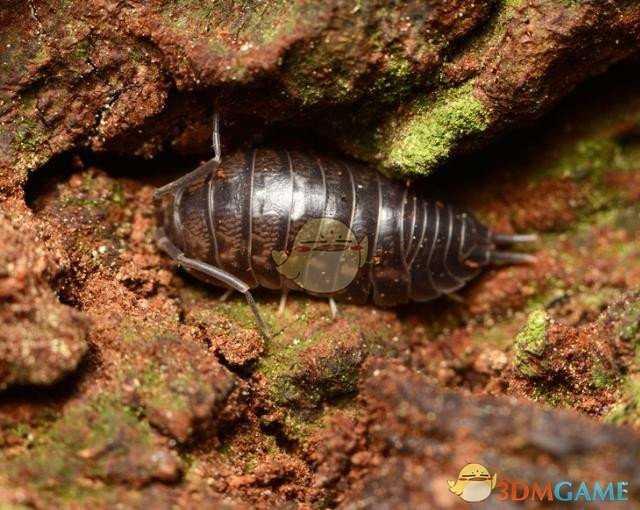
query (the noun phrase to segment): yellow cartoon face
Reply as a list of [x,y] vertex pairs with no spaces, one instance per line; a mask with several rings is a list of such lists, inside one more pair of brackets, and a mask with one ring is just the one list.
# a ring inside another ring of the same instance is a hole
[[471,463],[466,465],[460,470],[457,481],[448,481],[449,490],[467,502],[477,502],[482,501],[488,498],[496,484],[497,478],[496,473],[492,477],[486,467],[480,464]]
[[273,251],[272,256],[281,275],[293,281],[305,290],[318,293],[333,293],[346,287],[353,281],[360,267],[366,262],[368,249],[367,236],[358,241],[354,232],[340,221],[330,218],[315,218],[306,222],[297,234],[290,254],[280,251]]

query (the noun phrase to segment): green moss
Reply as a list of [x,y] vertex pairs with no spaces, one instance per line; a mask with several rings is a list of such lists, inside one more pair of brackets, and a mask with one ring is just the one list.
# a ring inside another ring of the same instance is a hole
[[[80,477],[101,478],[108,475],[110,459],[131,447],[151,447],[153,443],[149,425],[141,420],[115,396],[99,396],[91,400],[70,406],[58,421],[49,428],[36,434],[33,447],[21,455],[10,460],[2,459],[5,473],[10,480],[21,480],[21,476],[28,472],[28,485],[38,489],[42,494],[76,502],[103,492],[105,487],[98,485],[77,484]],[[125,436],[130,439],[130,443],[123,442]]]
[[488,124],[489,117],[484,105],[473,94],[473,82],[469,82],[462,86],[443,93],[435,101],[428,96],[418,99],[411,105],[409,115],[401,125],[390,127],[391,139],[382,165],[390,169],[399,170],[404,173],[425,174],[446,160],[455,146],[466,136],[483,131]]
[[571,408],[575,404],[576,399],[572,392],[568,389],[563,387],[557,387],[557,386],[549,388],[542,385],[538,385],[533,388],[532,397],[535,400],[544,402],[549,405],[556,408]]
[[92,47],[91,41],[88,39],[82,39],[70,50],[69,59],[69,65],[73,66],[74,60],[78,63],[82,64],[86,64]]
[[294,2],[290,2],[283,0],[271,0],[265,9],[261,4],[250,10],[247,17],[243,19],[238,33],[239,37],[247,39],[251,44],[264,45],[272,42],[281,37],[294,32],[301,19],[302,6]]
[[[310,46],[311,50],[305,48],[305,52],[298,52],[288,57],[284,65],[285,69],[284,79],[289,93],[297,99],[302,105],[307,106],[315,104],[328,97],[337,102],[346,99],[354,92],[353,88],[354,84],[351,69],[343,67],[342,63],[329,51],[326,44],[318,43]],[[309,80],[309,76],[322,76],[322,79]]]
[[173,317],[167,317],[168,324],[151,324],[137,320],[130,319],[126,318],[122,321],[120,329],[120,338],[126,343],[134,344],[142,342],[146,342],[166,336],[171,336],[172,330],[170,326],[179,322],[179,318],[177,315]]
[[271,340],[268,346],[266,355],[260,360],[257,369],[268,381],[270,395],[275,402],[307,410],[317,408],[319,404],[329,399],[334,399],[353,392],[356,388],[360,363],[369,347],[366,340],[361,336],[357,326],[353,325],[344,331],[332,332],[321,330],[307,336],[302,335],[276,340]]
[[617,381],[615,375],[610,372],[611,371],[606,370],[602,363],[596,360],[592,369],[591,374],[591,379],[590,383],[593,388],[597,390],[601,390],[614,387]]
[[592,312],[597,312],[601,311],[619,295],[619,289],[611,287],[604,287],[594,291],[587,288],[580,290],[577,300],[581,309]]
[[627,379],[624,385],[622,396],[619,401],[609,412],[605,417],[605,421],[619,425],[626,424],[636,425],[640,424],[640,378],[631,376]]
[[[223,315],[245,328],[256,328],[255,318],[251,309],[244,298],[240,297],[236,297],[232,299],[229,299],[215,308],[214,313],[219,315]],[[272,318],[271,314],[263,313],[264,306],[260,306],[260,311],[263,318],[269,326],[272,322]]]
[[[165,24],[171,29],[183,36],[187,36],[206,46],[210,53],[222,59],[226,59],[225,74],[232,81],[242,81],[250,76],[249,67],[243,62],[242,55],[258,47],[266,46],[279,38],[294,33],[299,24],[301,7],[299,3],[280,0],[268,2],[248,2],[237,8],[230,8],[227,2],[220,0],[201,2],[193,0],[180,0],[163,5],[162,16]],[[221,37],[220,32],[221,27],[234,38],[234,44],[228,43],[229,37]]]
[[[224,12],[223,7],[220,2],[214,1],[200,2],[192,0],[178,0],[178,1],[167,3],[162,10],[162,15],[167,26],[180,33],[194,33],[194,37],[201,39],[206,39],[207,45],[214,55],[226,56],[231,50],[226,45],[222,43],[220,37],[215,37],[212,28],[216,26],[221,21],[221,17]],[[211,37],[206,37],[207,34],[211,34]]]
[[415,75],[412,65],[405,57],[391,55],[373,84],[369,87],[368,96],[375,96],[377,105],[395,103],[407,95],[414,85]]
[[624,319],[618,328],[617,335],[622,339],[633,344],[639,352],[636,354],[640,355],[640,301],[636,301],[629,306],[625,313]]
[[264,375],[269,382],[270,393],[275,402],[283,404],[302,399],[303,389],[297,385],[293,377],[300,360],[300,355],[308,348],[321,340],[321,335],[317,334],[303,339],[296,337],[292,338],[289,343],[270,342],[267,351],[267,355],[262,358],[258,364],[257,371]]
[[517,369],[524,375],[531,377],[538,375],[538,369],[532,361],[541,356],[546,348],[547,342],[547,331],[549,320],[547,313],[543,310],[537,310],[530,314],[525,325],[516,337],[515,346],[515,360]]
[[518,7],[523,4],[523,0],[502,0],[501,3],[502,7],[508,9],[514,9]]
[[22,116],[18,122],[14,127],[14,143],[18,152],[30,154],[35,152],[40,148],[46,137],[42,127],[38,121],[37,122],[33,116]]
[[27,506],[25,505],[12,503],[0,502],[0,510],[28,510],[32,508],[31,506]]
[[150,361],[142,373],[133,372],[129,373],[127,378],[131,380],[135,378],[140,382],[137,392],[145,408],[169,412],[180,413],[190,408],[190,404],[188,400],[188,389],[201,382],[197,380],[198,374],[192,372],[168,373],[166,367],[162,366]]
[[609,170],[616,167],[616,163],[621,161],[620,145],[614,140],[603,136],[596,138],[584,138],[573,141],[562,148],[555,161],[551,161],[547,166],[544,175],[550,175],[571,178],[575,180],[581,180],[588,177],[598,179],[604,170]]
[[518,334],[516,338],[516,347],[521,351],[540,356],[543,353],[546,346],[546,341],[547,327],[549,319],[545,310],[538,310],[531,313],[528,318],[525,326]]

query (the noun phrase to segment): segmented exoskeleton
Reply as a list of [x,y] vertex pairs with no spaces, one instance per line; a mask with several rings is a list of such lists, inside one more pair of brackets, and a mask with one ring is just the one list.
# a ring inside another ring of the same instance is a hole
[[247,298],[262,332],[267,331],[249,290],[258,286],[272,289],[297,290],[332,298],[363,304],[371,295],[376,306],[391,306],[414,301],[427,301],[457,290],[478,274],[482,267],[495,262],[523,262],[531,260],[531,255],[496,250],[496,245],[532,241],[536,236],[495,234],[476,220],[472,214],[439,202],[426,200],[405,184],[385,178],[380,173],[357,164],[299,151],[256,149],[234,154],[221,161],[216,117],[214,136],[215,157],[191,173],[156,191],[156,198],[162,202],[159,214],[158,242],[161,248],[194,275],[208,282],[242,292]]

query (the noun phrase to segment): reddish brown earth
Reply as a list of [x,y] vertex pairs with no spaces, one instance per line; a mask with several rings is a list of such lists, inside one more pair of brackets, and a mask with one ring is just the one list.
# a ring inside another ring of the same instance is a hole
[[[634,1],[407,2],[399,5],[382,2],[132,2],[30,1],[0,5],[0,508],[115,507],[467,508],[446,485],[468,461],[484,464],[503,481],[629,481],[629,509],[640,499],[640,241],[640,83],[637,75],[640,10]],[[290,144],[313,150],[344,150],[386,170],[410,175],[436,173],[415,183],[428,194],[469,207],[496,230],[541,233],[534,265],[491,268],[456,297],[389,310],[344,305],[334,321],[324,301],[293,295],[283,316],[277,314],[279,296],[259,291],[259,305],[276,336],[262,339],[242,298],[219,302],[221,291],[204,286],[176,268],[154,245],[153,188],[193,168],[208,152],[213,104],[223,111],[223,152],[256,141]],[[577,84],[625,59],[602,76]],[[495,492],[484,508],[499,506]]]

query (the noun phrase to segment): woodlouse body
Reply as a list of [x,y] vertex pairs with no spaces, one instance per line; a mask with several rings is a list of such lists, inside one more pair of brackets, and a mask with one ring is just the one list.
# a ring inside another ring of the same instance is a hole
[[[261,149],[234,154],[204,173],[202,179],[177,189],[161,209],[160,220],[165,234],[186,257],[200,261],[231,274],[251,288],[260,286],[272,289],[296,289],[362,304],[371,296],[376,305],[391,306],[414,301],[425,301],[456,290],[478,274],[482,266],[491,262],[495,254],[491,233],[469,213],[421,197],[402,183],[387,179],[378,172],[356,164],[294,151]],[[351,250],[361,249],[366,248],[366,258],[359,262],[357,271],[348,285],[321,293],[311,290],[312,284],[302,285],[279,267],[280,260],[305,249],[312,253],[298,264],[305,269],[315,263],[321,266],[319,271],[309,273],[337,280]],[[315,231],[316,243],[305,241],[313,247],[296,246],[296,238],[309,221],[322,218],[337,220],[351,232],[351,239],[340,239],[326,231]],[[219,285],[217,281],[191,268],[196,275]],[[346,255],[332,256],[328,253],[340,251],[342,245]]]
[[258,286],[286,291],[292,289],[329,297],[332,313],[336,313],[334,297],[357,303],[365,302],[371,294],[377,305],[390,306],[412,301],[426,301],[456,290],[477,274],[481,267],[492,262],[523,262],[533,259],[531,255],[497,251],[495,245],[534,240],[536,236],[493,234],[470,214],[440,203],[427,201],[408,188],[360,165],[295,151],[258,149],[236,154],[221,162],[218,113],[214,113],[213,134],[214,158],[190,173],[156,190],[153,197],[161,203],[156,239],[161,249],[198,278],[243,293],[263,334],[269,334],[250,291]]

